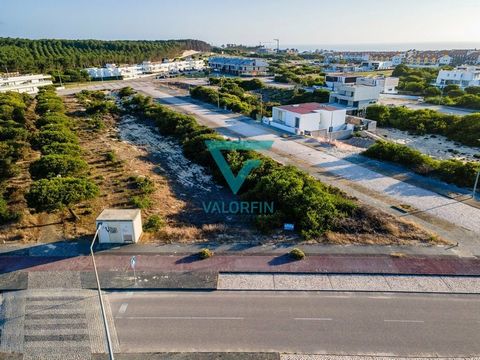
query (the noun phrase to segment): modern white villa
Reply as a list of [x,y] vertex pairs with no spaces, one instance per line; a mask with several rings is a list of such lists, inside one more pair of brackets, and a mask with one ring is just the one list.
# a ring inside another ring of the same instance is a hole
[[38,93],[39,88],[43,86],[53,85],[52,79],[50,75],[36,74],[38,75],[26,75],[12,76],[0,77],[0,92],[5,92],[10,91],[22,93],[34,94]]
[[452,70],[440,70],[436,80],[436,86],[442,88],[448,85],[452,84],[457,85],[461,88],[464,88],[472,86],[480,86],[480,66],[472,66],[462,65],[464,66],[459,66]]
[[339,131],[345,129],[346,110],[328,104],[312,103],[302,103],[304,104],[289,105],[273,107],[272,112],[272,118],[269,124],[274,127],[295,134],[304,134],[320,130],[325,130],[329,132]]

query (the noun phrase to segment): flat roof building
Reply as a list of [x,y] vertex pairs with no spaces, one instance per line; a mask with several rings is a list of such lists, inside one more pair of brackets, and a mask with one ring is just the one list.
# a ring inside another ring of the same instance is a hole
[[311,103],[300,104],[272,107],[272,118],[270,125],[288,132],[298,134],[304,134],[307,132],[312,132],[325,129],[329,132],[340,130],[345,127],[346,110],[329,104]]
[[100,230],[98,235],[100,243],[137,243],[142,234],[142,228],[141,211],[138,209],[104,209],[100,215],[96,219],[96,229],[101,225]]
[[266,76],[268,72],[268,63],[264,60],[252,58],[230,57],[213,57],[209,59],[209,65],[212,70],[230,74],[240,76]]
[[51,75],[36,74],[38,75],[28,75],[12,76],[0,77],[0,92],[5,92],[10,91],[17,92],[21,93],[34,94],[38,93],[39,88],[45,86],[51,85],[53,84]]
[[480,86],[480,66],[465,66],[459,66],[452,70],[440,70],[436,80],[436,86],[442,88],[450,84],[457,85],[461,88],[464,88],[472,86]]

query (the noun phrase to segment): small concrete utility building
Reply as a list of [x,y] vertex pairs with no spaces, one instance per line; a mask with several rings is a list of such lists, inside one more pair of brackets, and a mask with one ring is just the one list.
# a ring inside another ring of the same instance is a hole
[[138,209],[104,209],[101,214],[97,217],[96,222],[97,229],[101,223],[101,228],[99,232],[99,243],[116,243],[121,244],[138,242],[142,234],[142,228],[141,211]]

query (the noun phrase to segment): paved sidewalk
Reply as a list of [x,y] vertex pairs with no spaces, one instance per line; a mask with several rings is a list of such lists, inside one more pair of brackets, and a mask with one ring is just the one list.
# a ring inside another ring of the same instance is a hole
[[297,354],[280,354],[280,360],[430,360],[434,359],[455,360],[480,360],[480,357],[433,357],[400,357],[388,355],[382,356],[356,355],[329,355]]
[[[186,272],[190,271],[211,272],[249,272],[278,273],[379,274],[480,276],[480,258],[460,258],[452,256],[416,256],[396,257],[385,255],[317,255],[307,256],[304,260],[294,261],[288,254],[276,255],[217,255],[202,261],[196,254],[184,256],[172,255],[142,254],[137,256],[137,271],[154,272]],[[40,256],[0,256],[0,274],[18,271],[92,271],[92,260],[90,256],[62,257]],[[114,255],[101,253],[96,256],[98,268],[102,271],[129,271],[131,254]]]
[[218,275],[218,290],[260,290],[293,291],[344,291],[349,292],[353,291],[394,292],[445,293],[457,293],[480,294],[480,279],[476,277],[465,277],[415,276],[381,275],[335,275],[313,274],[236,274],[228,273]]

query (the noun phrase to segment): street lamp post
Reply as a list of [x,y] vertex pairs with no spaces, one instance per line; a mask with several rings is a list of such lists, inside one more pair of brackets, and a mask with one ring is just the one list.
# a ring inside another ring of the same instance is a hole
[[109,360],[114,360],[114,357],[109,328],[107,321],[105,309],[103,299],[97,268],[93,251],[93,248],[95,241],[102,226],[101,222],[98,226],[93,239],[90,247],[90,251],[92,258],[96,279],[99,298],[101,309],[104,325],[107,340],[107,344],[109,355]]
[[476,191],[479,181],[480,177],[480,169],[477,174],[473,190],[472,194],[472,198],[475,199]]

